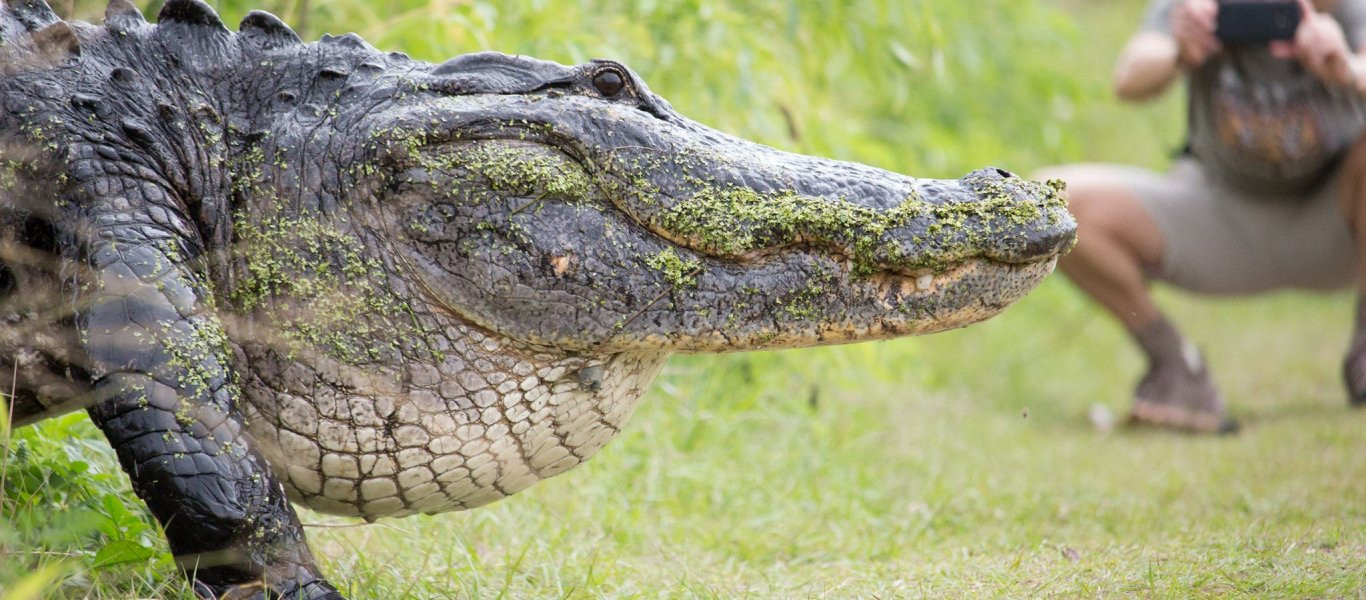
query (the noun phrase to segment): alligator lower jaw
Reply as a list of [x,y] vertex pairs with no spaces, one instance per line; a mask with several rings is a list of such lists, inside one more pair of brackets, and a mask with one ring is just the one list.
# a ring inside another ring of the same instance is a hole
[[792,348],[852,343],[926,334],[963,327],[993,317],[1037,286],[1055,268],[1057,258],[1028,263],[1006,263],[982,259],[970,259],[942,270],[920,270],[907,273],[880,272],[854,282],[851,293],[860,299],[851,302],[859,306],[852,318],[814,323],[780,322],[774,327],[747,331],[743,334],[711,335],[671,340],[670,350],[688,353],[726,352]]
[[[944,269],[920,269],[905,273],[880,272],[869,277],[865,284],[873,288],[881,306],[888,311],[898,310],[907,302],[930,299],[943,294],[962,293],[961,285],[970,280],[976,278],[988,281],[999,281],[1001,285],[1009,287],[1022,281],[1034,282],[1038,281],[1052,272],[1058,259],[1051,259],[1027,263],[1007,263],[983,259],[969,259]],[[1022,293],[1002,299],[1001,307],[1021,297]],[[990,289],[977,289],[976,292],[990,292]],[[1009,290],[1002,289],[998,291],[1009,293]]]

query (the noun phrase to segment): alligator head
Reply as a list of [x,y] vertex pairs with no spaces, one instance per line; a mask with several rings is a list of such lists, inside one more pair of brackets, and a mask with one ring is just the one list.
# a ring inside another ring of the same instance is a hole
[[1001,169],[983,169],[955,181],[919,180],[861,165],[786,153],[712,130],[680,115],[626,67],[606,60],[571,68],[533,59],[486,53],[459,57],[434,69],[432,87],[456,86],[469,93],[439,97],[374,117],[397,175],[379,206],[422,288],[452,314],[512,340],[576,353],[609,353],[631,350],[711,352],[827,344],[926,333],[961,326],[992,316],[1038,284],[1073,240],[1074,224],[1055,188],[1018,179]]

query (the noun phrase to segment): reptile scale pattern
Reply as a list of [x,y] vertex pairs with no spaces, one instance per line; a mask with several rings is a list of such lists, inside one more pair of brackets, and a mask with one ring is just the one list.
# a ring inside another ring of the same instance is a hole
[[[665,352],[629,352],[606,356],[574,357],[539,352],[462,324],[451,324],[444,331],[449,346],[440,362],[428,361],[366,373],[343,373],[340,365],[320,366],[286,358],[263,347],[246,347],[251,376],[244,384],[246,423],[294,501],[318,511],[369,519],[466,509],[496,501],[583,463],[619,432],[667,358]],[[350,393],[340,380],[368,376],[369,395]],[[272,387],[271,382],[288,382],[286,390]],[[283,368],[289,376],[271,377]]]

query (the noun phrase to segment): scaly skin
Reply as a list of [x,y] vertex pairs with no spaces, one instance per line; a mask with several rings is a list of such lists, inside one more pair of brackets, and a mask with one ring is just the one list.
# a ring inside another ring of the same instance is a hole
[[127,0],[112,0],[103,26],[61,22],[41,1],[10,0],[0,13],[0,371],[16,373],[18,423],[85,408],[114,446],[137,491],[161,522],[179,563],[204,597],[339,598],[315,566],[290,503],[367,519],[464,509],[496,500],[584,462],[618,432],[669,354],[829,344],[933,332],[986,319],[1029,291],[1071,243],[1074,226],[1056,189],[985,168],[956,181],[918,180],[859,165],[789,154],[721,134],[680,116],[624,66],[605,60],[574,67],[493,53],[472,54],[433,65],[379,52],[352,35],[306,44],[268,13],[252,13],[233,34],[202,1],[171,0],[151,26]]

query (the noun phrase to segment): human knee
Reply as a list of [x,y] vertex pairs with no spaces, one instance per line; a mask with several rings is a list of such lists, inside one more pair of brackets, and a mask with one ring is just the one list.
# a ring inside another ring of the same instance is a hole
[[1122,191],[1113,183],[1083,168],[1060,167],[1045,169],[1036,173],[1034,178],[1040,180],[1058,179],[1066,183],[1064,195],[1067,200],[1069,209],[1078,224],[1079,233],[1082,237],[1099,233],[1088,230],[1108,230],[1117,225],[1122,217],[1116,196]]
[[1349,219],[1353,221],[1366,205],[1366,134],[1355,142],[1346,155],[1341,165],[1339,174],[1340,180],[1340,199]]

